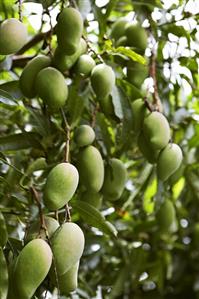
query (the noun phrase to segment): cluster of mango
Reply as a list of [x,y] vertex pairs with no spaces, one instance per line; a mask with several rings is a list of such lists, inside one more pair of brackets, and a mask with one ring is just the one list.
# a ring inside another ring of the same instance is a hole
[[157,163],[157,172],[158,178],[162,181],[166,181],[180,166],[182,162],[183,155],[180,147],[176,144],[170,142],[171,137],[170,128],[169,124],[165,116],[161,113],[157,111],[149,111],[144,102],[143,99],[138,99],[132,103],[134,130],[138,137],[138,145],[140,150],[146,159],[151,163]]

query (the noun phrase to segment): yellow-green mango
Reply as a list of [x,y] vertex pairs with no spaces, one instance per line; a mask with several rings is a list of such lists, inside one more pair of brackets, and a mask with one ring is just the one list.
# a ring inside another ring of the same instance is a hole
[[51,217],[45,216],[44,219],[47,232],[48,237],[47,235],[46,237],[46,231],[45,233],[44,229],[40,230],[40,221],[38,220],[32,223],[28,229],[25,238],[25,242],[27,243],[34,239],[38,237],[38,236],[43,239],[46,240],[52,236],[59,226],[59,222],[55,219]]
[[96,95],[99,99],[102,98],[106,97],[110,94],[115,83],[115,75],[111,67],[105,64],[97,64],[93,69],[91,73],[91,84],[94,91]]
[[138,88],[140,88],[142,84],[146,78],[148,74],[148,68],[147,66],[137,62],[133,61],[129,61],[127,65],[127,80],[132,84]]
[[169,124],[166,118],[162,113],[155,111],[151,113],[144,119],[143,126],[143,132],[146,140],[149,145],[150,143],[151,148],[155,149],[156,150],[160,150],[164,148],[168,143],[171,137]]
[[0,55],[7,55],[16,53],[26,43],[27,39],[27,30],[24,24],[22,23],[18,20],[14,18],[10,18],[2,22],[1,26],[0,27]]
[[92,191],[97,192],[101,189],[104,179],[104,165],[102,157],[98,149],[91,145],[84,148],[79,152],[78,159],[78,167],[80,178],[80,180],[87,189],[88,190]]
[[147,160],[148,162],[152,164],[156,163],[158,158],[159,150],[154,150],[146,140],[144,134],[143,136],[143,132],[142,131],[138,137],[138,146],[140,150],[143,155]]
[[26,97],[31,98],[35,97],[37,93],[35,89],[35,81],[36,77],[40,70],[49,66],[50,66],[51,62],[51,61],[50,57],[43,55],[38,55],[30,61],[27,64],[23,70],[20,77],[19,84],[20,82],[20,87],[22,92]]
[[136,52],[141,53],[139,54],[144,54],[145,50],[147,46],[147,34],[144,28],[137,24],[136,25],[132,24],[127,24],[125,31],[125,35],[127,36],[127,45],[132,47],[135,48]]
[[58,280],[59,286],[60,295],[64,295],[66,296],[71,292],[75,291],[77,289],[78,283],[78,278],[79,260],[77,263],[70,268],[67,272],[60,276],[58,276]]
[[91,56],[87,54],[84,54],[79,57],[75,66],[75,70],[76,72],[84,75],[88,75],[90,74],[92,70],[95,66],[96,65],[94,60]]
[[88,203],[98,209],[100,209],[102,204],[103,195],[102,194],[98,192],[94,192],[87,190],[81,194],[80,200],[81,200]]
[[8,235],[7,228],[3,214],[0,211],[0,247],[4,247],[6,244],[8,239]]
[[34,239],[27,244],[22,250],[18,256],[14,271],[15,289],[16,293],[20,299],[30,299],[34,294],[36,290],[43,281],[47,275],[50,269],[52,261],[52,252],[50,247],[47,242],[41,239]]
[[71,199],[75,192],[77,188],[79,180],[79,175],[77,170],[76,167],[69,163],[64,162],[57,165],[52,169],[48,175],[44,189],[44,203],[46,207],[50,210],[56,210],[62,207]]
[[113,38],[116,41],[120,38],[125,35],[126,26],[128,23],[128,21],[124,18],[120,18],[115,22],[114,23],[112,27],[110,35],[112,39]]
[[157,171],[158,177],[161,181],[165,181],[180,167],[183,157],[181,148],[176,144],[172,143],[169,143],[160,153],[158,158],[157,165]]
[[126,180],[127,178],[127,172],[125,167],[121,160],[120,160],[116,158],[111,158],[105,168],[105,172],[104,181],[103,185],[102,190],[103,195],[112,200],[116,200],[120,198],[124,189]]
[[67,272],[68,270],[78,262],[83,253],[84,247],[85,242],[84,235],[81,229],[77,224],[70,222],[66,222],[56,230],[51,239],[51,246],[55,262],[57,272],[58,276],[60,276]]
[[143,122],[145,117],[147,113],[147,109],[143,99],[136,99],[131,105],[132,109],[133,121],[133,129],[136,134],[139,134],[142,128]]
[[43,69],[38,73],[35,83],[35,88],[39,96],[51,109],[55,109],[56,110],[64,106],[68,96],[68,88],[64,77],[61,72],[56,69],[52,67],[48,67]]
[[95,133],[92,127],[88,125],[80,125],[75,131],[74,135],[74,139],[76,143],[79,147],[82,147],[87,146],[92,144],[95,138]]
[[83,21],[82,17],[80,13],[77,9],[70,7],[65,7],[61,12],[58,17],[58,21],[56,31],[57,35],[57,39],[58,45],[62,50],[65,54],[70,55],[74,54],[77,50],[79,45],[80,39],[82,35],[83,31]]
[[164,203],[162,203],[159,209],[156,214],[156,217],[160,232],[167,233],[171,232],[175,232],[177,228],[176,215],[175,209],[173,204],[171,200],[167,199],[165,199]]
[[87,49],[87,45],[85,40],[81,38],[80,41],[79,45],[75,53],[71,55],[66,55],[58,46],[56,49],[53,58],[52,63],[56,68],[62,72],[64,72],[70,69],[76,62],[80,56],[81,55],[85,53]]

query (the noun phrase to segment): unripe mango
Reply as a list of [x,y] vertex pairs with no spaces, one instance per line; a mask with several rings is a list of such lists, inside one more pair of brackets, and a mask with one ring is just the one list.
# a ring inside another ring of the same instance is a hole
[[53,58],[53,62],[52,60],[53,66],[54,66],[62,72],[66,72],[65,71],[70,69],[76,62],[78,60],[79,56],[85,53],[87,49],[87,45],[84,39],[81,38],[80,41],[78,48],[75,53],[71,55],[66,55],[58,46],[56,49]]
[[114,158],[111,158],[109,162],[105,169],[105,174],[104,181],[102,189],[102,193],[108,198],[112,200],[116,200],[120,198],[124,189],[127,176],[127,172],[125,167],[123,163],[118,159]]
[[83,31],[83,20],[81,15],[79,11],[78,10],[71,7],[67,7],[63,9],[59,15],[58,20],[56,32],[57,32],[57,39],[58,45],[62,50],[65,54],[70,55],[74,54],[77,50],[79,45],[80,39],[82,35]]
[[35,89],[35,80],[37,75],[42,69],[47,67],[50,65],[51,61],[51,60],[48,56],[40,55],[38,56],[37,56],[30,61],[28,63],[23,70],[19,80],[20,86],[22,92],[26,97],[31,98],[35,97],[37,93]]
[[52,210],[56,210],[62,207],[71,199],[75,192],[78,185],[79,177],[79,175],[77,169],[72,164],[63,162],[57,165],[52,169],[48,175],[44,189],[44,203],[48,209]]
[[101,189],[104,179],[104,165],[102,157],[98,149],[91,145],[90,145],[80,151],[78,157],[78,167],[80,178],[80,180],[87,189],[88,190],[92,191],[97,192]]
[[101,98],[99,100],[100,109],[108,119],[109,117],[114,118],[116,117],[115,115],[114,108],[112,100],[112,96],[111,95],[107,95],[109,96]]
[[61,276],[58,276],[58,280],[59,284],[60,295],[64,295],[66,296],[71,292],[75,291],[78,285],[78,277],[79,261],[69,269],[66,273]]
[[143,132],[146,140],[149,145],[155,150],[160,150],[164,148],[168,143],[171,137],[169,124],[166,118],[162,113],[155,111],[151,113],[144,119],[143,128]]
[[88,203],[98,209],[100,209],[102,204],[103,195],[102,194],[98,192],[93,192],[88,190],[84,192],[83,192],[80,198],[80,200],[81,200]]
[[145,50],[147,46],[147,35],[145,29],[139,26],[140,25],[128,24],[126,27],[125,34],[127,37],[127,44],[132,47],[135,48],[136,52],[141,53],[139,54],[144,54]]
[[77,145],[80,147],[88,146],[88,145],[92,144],[95,138],[95,133],[92,127],[88,125],[80,125],[75,131],[74,135],[74,139]]
[[164,233],[175,232],[177,227],[175,226],[177,225],[176,218],[176,214],[175,209],[173,204],[170,200],[166,199],[165,200],[163,204],[162,204],[157,212],[156,217],[159,228],[160,231]]
[[50,67],[49,67],[42,69],[38,74],[35,83],[35,88],[40,98],[52,109],[56,109],[56,110],[64,106],[68,96],[68,88],[64,77],[61,72],[60,72],[54,68]]
[[20,299],[30,299],[34,294],[36,290],[43,281],[47,275],[51,266],[52,260],[52,252],[47,242],[41,239],[34,239],[27,244],[22,250],[18,256],[14,271],[15,291]]
[[158,177],[160,180],[165,181],[180,167],[182,160],[183,157],[181,149],[177,144],[171,143],[172,144],[169,143],[160,153],[158,158],[157,165],[157,171]]
[[133,61],[129,61],[127,65],[127,80],[132,84],[138,88],[140,88],[146,78],[148,74],[148,68],[147,66],[140,63]]
[[67,222],[60,226],[53,235],[51,239],[51,244],[55,262],[57,272],[58,276],[60,276],[67,272],[69,269],[77,263],[82,255],[84,248],[85,238],[84,240],[84,235],[80,227],[76,224],[71,222]]
[[14,18],[11,18],[6,20],[1,24],[0,29],[0,55],[7,55],[15,53],[19,50],[23,47],[27,40],[27,30],[23,23],[22,23],[18,20]]
[[98,98],[102,98],[106,97],[110,94],[115,83],[115,75],[111,67],[105,64],[97,64],[93,69],[91,75],[91,84],[93,89],[95,93]]
[[145,117],[147,113],[147,109],[143,99],[136,99],[131,105],[132,109],[133,121],[133,129],[136,134],[139,134],[142,128],[143,122]]
[[[40,221],[37,221],[33,222],[27,231],[27,233],[25,237],[25,242],[27,243],[32,240],[36,238],[40,235],[40,239],[41,238],[45,240],[47,239],[46,233],[43,228],[40,232]],[[57,229],[59,226],[59,222],[55,219],[51,217],[45,216],[44,219],[47,232],[48,236],[49,239]]]
[[88,75],[90,74],[92,70],[95,66],[96,65],[94,60],[90,55],[86,54],[82,55],[81,55],[78,60],[75,67],[76,72],[84,75]]
[[128,21],[124,18],[120,18],[115,22],[114,23],[112,27],[111,34],[110,33],[111,37],[112,38],[116,41],[120,38],[125,35],[125,32],[126,26],[128,23]]
[[152,164],[156,163],[158,158],[159,150],[154,150],[146,140],[144,134],[143,136],[143,132],[142,131],[138,137],[138,146],[140,150],[143,155],[147,160],[148,162]]

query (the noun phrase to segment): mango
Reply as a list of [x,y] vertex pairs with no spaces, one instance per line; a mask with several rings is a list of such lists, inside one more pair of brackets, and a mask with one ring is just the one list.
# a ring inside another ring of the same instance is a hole
[[80,179],[81,182],[87,189],[88,190],[92,191],[97,192],[101,189],[104,179],[104,165],[102,157],[98,149],[91,145],[84,148],[79,152],[77,166],[79,171]]
[[80,125],[75,131],[74,135],[74,139],[77,145],[80,147],[88,146],[88,145],[92,144],[95,138],[95,133],[92,127],[88,125]]
[[155,111],[151,113],[144,119],[143,126],[143,132],[146,140],[149,145],[155,150],[160,150],[164,148],[168,143],[171,137],[169,124],[166,118],[162,113]]
[[51,239],[51,245],[54,257],[55,263],[56,268],[58,276],[60,276],[67,272],[68,270],[78,262],[83,253],[85,240],[84,235],[81,229],[77,224],[70,222],[66,222],[56,230]]
[[74,54],[77,50],[79,45],[80,39],[82,35],[83,31],[83,20],[81,15],[79,11],[78,10],[71,7],[65,7],[61,12],[58,17],[58,21],[56,31],[57,35],[57,39],[58,45],[62,50],[65,54],[70,55]]
[[24,24],[22,23],[18,20],[14,18],[10,18],[2,22],[2,23],[0,27],[0,55],[7,55],[16,53],[19,50],[23,47],[27,40],[27,30]]
[[156,214],[156,217],[160,232],[165,233],[170,233],[175,232],[177,228],[176,215],[175,209],[173,204],[171,200],[167,199],[165,199],[165,200],[161,205],[159,209]]
[[51,109],[56,110],[64,106],[68,96],[68,88],[64,77],[61,72],[52,67],[48,67],[43,69],[38,73],[35,83],[35,88],[39,96]]
[[27,64],[23,70],[19,80],[20,86],[22,92],[26,97],[31,98],[35,97],[37,93],[36,94],[35,85],[35,81],[36,77],[40,70],[49,66],[50,66],[51,60],[48,56],[40,55],[38,55],[30,61]]
[[6,223],[4,217],[2,213],[0,211],[0,247],[4,247],[6,244],[8,240],[8,235]]
[[97,64],[93,69],[91,73],[91,84],[94,91],[96,95],[99,99],[102,98],[107,97],[111,92],[115,83],[115,75],[111,67],[105,64]]
[[87,45],[84,39],[81,38],[79,44],[78,48],[75,53],[71,55],[67,55],[58,47],[56,48],[52,61],[53,66],[57,67],[56,68],[62,72],[64,72],[70,69],[76,62],[80,56],[81,55],[85,53],[87,49]]
[[102,98],[99,99],[99,101],[100,109],[107,118],[112,117],[110,118],[114,118],[116,117],[115,114],[114,108],[112,100],[112,96],[110,94],[109,96]]
[[150,164],[152,164],[156,163],[158,158],[159,150],[154,150],[151,146],[146,140],[144,134],[143,136],[143,132],[142,131],[138,137],[138,146],[141,152],[146,159]]
[[147,46],[147,34],[144,28],[137,24],[136,25],[132,24],[127,24],[126,28],[125,29],[125,34],[127,37],[127,45],[132,47],[135,48],[136,52],[140,54],[144,54],[145,50]]
[[52,261],[52,252],[47,242],[41,239],[34,239],[27,244],[22,250],[18,256],[14,271],[15,290],[17,294],[19,299],[30,299],[34,294],[36,290],[43,281],[47,275],[50,269]]
[[[40,239],[41,238],[45,240],[48,238],[46,238],[46,234],[43,228],[40,232],[40,221],[36,220],[38,221],[33,222],[28,229],[25,238],[25,242],[27,243],[36,238],[40,235]],[[47,231],[48,237],[49,238],[50,238],[59,226],[59,222],[55,219],[51,217],[45,216],[44,219]]]
[[183,157],[181,148],[176,144],[172,143],[169,143],[160,153],[157,163],[157,171],[158,177],[161,181],[165,181],[180,167]]
[[127,172],[125,167],[121,160],[120,160],[116,158],[112,158],[106,166],[105,169],[105,175],[102,190],[103,195],[112,200],[116,200],[120,198],[124,189],[126,180],[127,178]]
[[78,58],[75,68],[75,70],[76,72],[87,76],[88,75],[90,74],[92,70],[95,66],[96,65],[94,60],[90,55],[86,54],[82,55]]
[[69,163],[64,162],[57,165],[52,169],[48,175],[44,189],[44,203],[48,209],[52,210],[56,210],[64,206],[71,199],[75,192],[78,185],[79,179],[79,175],[77,170],[76,167]]
[[97,209],[100,209],[102,204],[103,195],[102,194],[98,192],[94,192],[87,190],[81,194],[80,200],[81,200],[88,203],[93,206]]
[[139,134],[142,129],[144,119],[147,113],[147,109],[143,99],[136,99],[131,105],[132,109],[133,123],[133,129],[136,134]]
[[125,18],[120,18],[115,22],[114,23],[112,27],[110,35],[112,39],[113,38],[116,41],[120,38],[124,36],[125,34],[126,24],[127,26],[128,22]]
[[138,88],[140,88],[146,78],[148,74],[148,66],[142,64],[134,61],[129,61],[127,65],[127,80],[132,84]]
[[66,296],[71,292],[75,291],[77,289],[78,283],[78,277],[79,261],[74,265],[66,272],[61,276],[58,276],[58,280],[59,284],[60,295],[64,295]]

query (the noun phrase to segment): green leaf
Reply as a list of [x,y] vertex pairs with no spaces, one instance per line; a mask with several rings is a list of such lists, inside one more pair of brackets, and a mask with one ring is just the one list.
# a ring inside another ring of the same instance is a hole
[[81,97],[78,93],[77,86],[71,86],[71,87],[69,90],[69,96],[67,101],[68,103],[67,109],[69,114],[69,121],[71,128],[74,128],[78,123],[82,115],[84,109],[85,101],[85,96],[88,96],[85,94],[84,93]]
[[139,54],[138,54],[130,48],[128,47],[124,47],[122,46],[115,48],[110,45],[107,41],[106,46],[108,54],[113,55],[119,55],[124,57],[122,58],[128,58],[132,60],[140,63],[145,65],[147,63],[145,58]]
[[12,151],[30,148],[37,148],[41,149],[42,148],[40,142],[39,144],[39,140],[40,136],[38,134],[31,132],[25,132],[23,133],[22,133],[11,135],[0,137],[0,150],[3,151]]
[[97,228],[103,232],[103,233],[111,235],[115,237],[117,236],[117,231],[113,225],[110,222],[106,221],[105,217],[94,207],[91,205],[85,202],[79,200],[78,202],[72,203],[72,207],[79,212],[80,217],[82,217],[85,222],[90,225]]
[[0,247],[4,247],[6,245],[8,238],[7,228],[3,214],[0,211]]
[[1,299],[5,299],[7,298],[8,288],[8,272],[6,260],[3,251],[3,250],[0,246],[0,267],[1,271],[0,280],[0,297]]
[[20,89],[19,84],[19,80],[13,80],[15,81],[10,81],[2,84],[0,85],[0,89],[5,91],[5,92],[9,93],[10,96],[15,99],[19,99],[23,97],[23,95]]
[[0,102],[7,105],[11,105],[14,106],[12,105],[16,106],[18,104],[16,100],[14,99],[12,95],[11,95],[7,92],[1,89],[0,90]]
[[120,119],[123,119],[124,117],[121,101],[121,93],[120,93],[118,88],[115,85],[112,90],[112,94],[111,92],[112,97],[112,101],[114,108],[115,115]]

